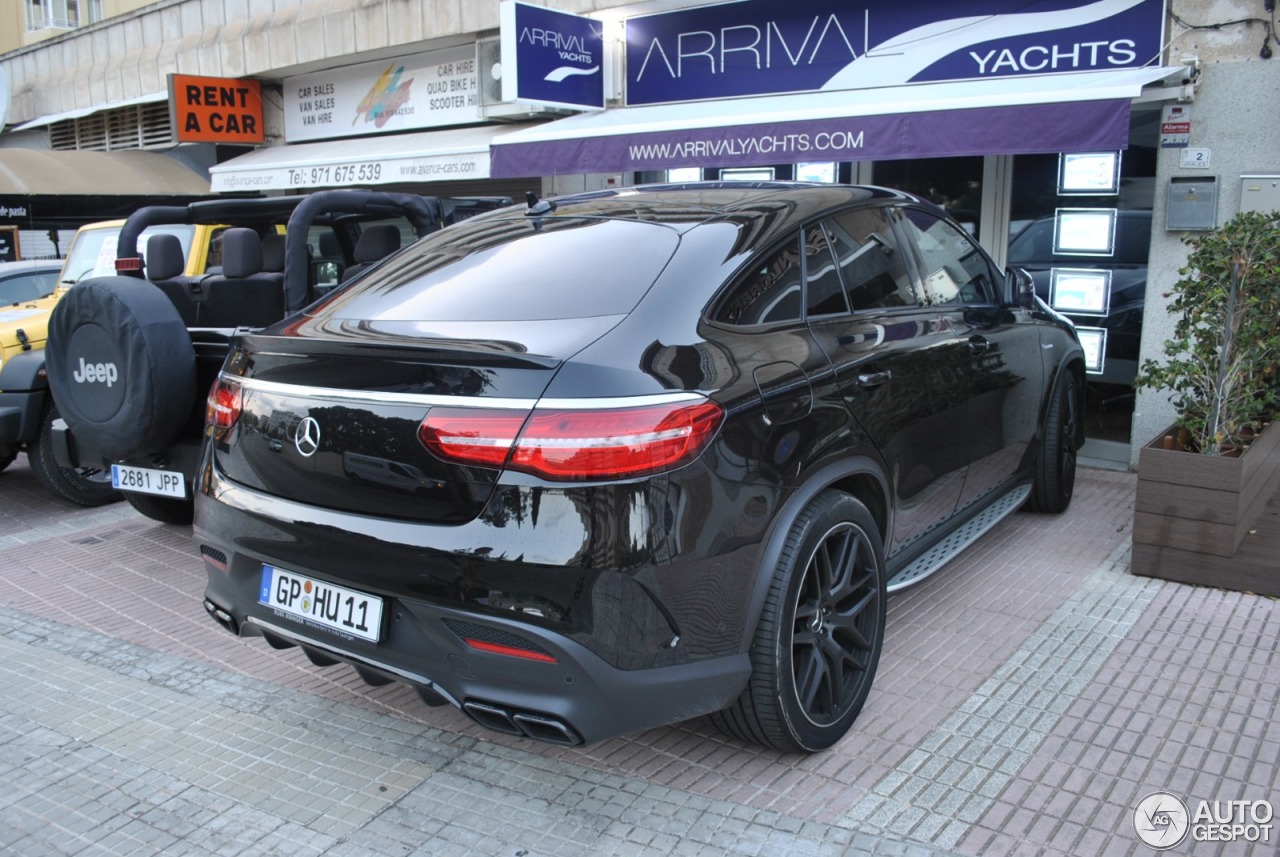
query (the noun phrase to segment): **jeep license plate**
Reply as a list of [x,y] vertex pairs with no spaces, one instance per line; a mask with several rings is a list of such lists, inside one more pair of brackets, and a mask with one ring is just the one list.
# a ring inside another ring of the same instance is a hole
[[183,499],[187,497],[184,475],[177,472],[114,464],[111,468],[113,489]]
[[379,641],[383,603],[381,598],[356,591],[264,564],[262,572],[259,602],[291,617],[346,635],[355,636],[375,643]]

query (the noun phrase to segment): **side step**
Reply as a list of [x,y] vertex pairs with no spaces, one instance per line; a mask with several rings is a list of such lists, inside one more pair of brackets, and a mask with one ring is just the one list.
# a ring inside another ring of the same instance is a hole
[[892,577],[887,584],[887,592],[893,593],[915,585],[942,568],[945,564],[1021,506],[1030,493],[1032,486],[1028,484],[1015,488],[984,509]]

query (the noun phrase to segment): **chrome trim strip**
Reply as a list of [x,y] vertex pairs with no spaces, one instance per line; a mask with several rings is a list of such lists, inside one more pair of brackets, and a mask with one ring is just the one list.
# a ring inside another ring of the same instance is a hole
[[354,655],[337,647],[253,616],[248,616],[244,622],[259,626],[298,645],[307,645],[325,651],[345,663],[362,665],[377,669],[400,677],[404,681],[424,685],[440,695],[453,706],[461,708],[461,704],[439,685],[430,679],[412,672],[364,657]]
[[429,407],[443,406],[519,410],[530,411],[534,409],[555,410],[605,409],[681,403],[701,400],[706,396],[696,392],[674,392],[631,397],[600,397],[532,399],[468,396],[451,396],[389,392],[347,390],[270,382],[220,373],[220,379],[238,385],[246,391],[278,395],[374,404],[396,404]]

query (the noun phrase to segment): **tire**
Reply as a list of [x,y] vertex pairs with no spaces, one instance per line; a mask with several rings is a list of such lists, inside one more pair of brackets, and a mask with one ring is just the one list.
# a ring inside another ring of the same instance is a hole
[[1073,494],[1077,463],[1076,437],[1079,423],[1079,398],[1077,394],[1077,380],[1073,371],[1064,370],[1056,382],[1045,420],[1042,445],[1036,461],[1035,481],[1027,503],[1028,509],[1034,512],[1061,513],[1069,507]]
[[134,509],[146,517],[162,523],[184,526],[192,525],[194,516],[194,501],[189,499],[182,500],[129,492],[125,492],[125,499]]
[[862,503],[841,491],[826,491],[812,500],[792,525],[771,582],[750,650],[752,675],[741,697],[731,707],[711,716],[714,723],[733,737],[787,752],[812,753],[831,747],[846,734],[863,707],[872,686],[884,640],[886,598],[882,539],[871,515]]
[[81,281],[58,302],[50,317],[46,364],[50,388],[69,427],[90,446],[110,460],[147,456],[165,451],[186,425],[197,399],[195,353],[187,330],[172,302],[148,281],[125,277],[103,277]]
[[16,458],[18,452],[12,448],[4,447],[0,447],[0,472],[7,468]]
[[48,398],[42,410],[40,429],[36,440],[27,449],[28,460],[33,474],[39,484],[63,499],[82,506],[95,507],[120,500],[120,494],[112,487],[110,470],[101,469],[60,467],[55,459],[52,441],[52,423],[60,415],[52,400]]

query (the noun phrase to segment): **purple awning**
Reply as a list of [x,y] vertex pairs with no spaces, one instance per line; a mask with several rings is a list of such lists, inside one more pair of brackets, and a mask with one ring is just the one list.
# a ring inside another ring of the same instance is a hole
[[977,155],[1043,153],[1118,150],[1128,146],[1130,100],[1113,99],[982,107],[659,130],[596,134],[567,138],[523,141],[496,139],[491,152],[491,176],[498,177],[619,172],[700,166],[725,167],[816,161],[882,160]]

